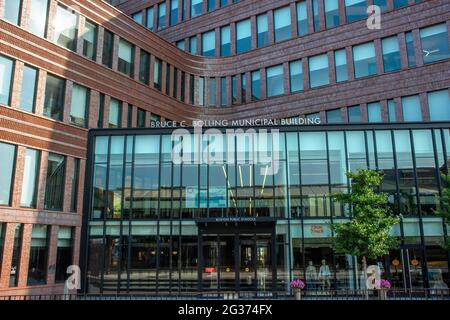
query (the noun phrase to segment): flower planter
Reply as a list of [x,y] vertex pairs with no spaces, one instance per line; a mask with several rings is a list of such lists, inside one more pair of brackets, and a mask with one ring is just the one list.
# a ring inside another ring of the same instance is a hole
[[387,300],[388,298],[387,294],[388,290],[386,289],[380,289],[379,292],[379,299],[382,300]]
[[295,300],[300,300],[302,299],[302,295],[301,290],[300,288],[295,288],[294,291],[294,296]]

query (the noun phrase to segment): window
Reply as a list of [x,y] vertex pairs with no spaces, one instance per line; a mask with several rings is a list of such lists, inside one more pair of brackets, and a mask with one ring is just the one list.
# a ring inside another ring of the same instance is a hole
[[301,59],[296,61],[290,62],[289,66],[290,72],[290,88],[291,92],[295,92],[302,91],[303,89],[303,78],[302,63]]
[[366,18],[367,17],[366,12],[367,5],[366,4],[366,0],[345,0],[345,7],[346,19],[347,23]]
[[166,27],[166,6],[165,2],[158,4],[158,30],[160,30]]
[[442,90],[428,93],[428,101],[429,109],[430,121],[450,121],[450,104],[449,89],[444,89],[446,90]]
[[388,113],[388,121],[392,123],[395,122],[396,122],[396,106],[394,100],[391,99],[387,101]]
[[46,181],[45,196],[44,206],[46,210],[54,210],[59,211],[63,210],[63,198],[64,192],[60,192],[65,189],[65,166],[66,160],[64,156],[52,153],[49,153],[48,157]]
[[49,227],[46,225],[34,224],[32,230],[29,261],[27,285],[40,285],[46,283],[47,273],[48,245],[49,231]]
[[382,12],[386,12],[388,7],[387,6],[387,1],[389,0],[373,0],[373,4],[379,7],[380,7],[381,11]]
[[406,34],[405,32],[406,48],[408,63],[409,68],[417,66],[416,65],[415,50],[413,36],[412,32],[407,32]]
[[171,75],[170,68],[170,64],[166,63],[166,77],[165,90],[165,94],[168,95],[170,94],[170,83]]
[[132,126],[133,119],[132,118],[133,110],[133,106],[132,104],[128,104],[127,107],[127,128],[131,128]]
[[25,65],[23,69],[23,73],[22,84],[19,109],[30,112],[34,112],[35,100],[36,87],[37,79],[37,69],[29,66]]
[[312,0],[312,4],[313,22],[313,26],[314,32],[318,32],[320,29],[320,22],[319,13],[318,0]]
[[197,37],[195,36],[193,36],[189,38],[189,52],[194,55],[197,54]]
[[369,122],[371,123],[375,123],[382,122],[381,107],[380,103],[378,102],[373,102],[375,103],[370,103],[367,105],[368,121]]
[[87,120],[89,100],[89,90],[85,87],[75,84],[73,84],[71,102],[70,121],[71,123],[81,127],[87,127]]
[[236,53],[242,53],[251,50],[251,24],[250,19],[242,21],[236,23]]
[[252,100],[258,100],[261,98],[260,89],[260,71],[259,70],[251,72],[251,86]]
[[8,21],[14,24],[19,25],[20,14],[22,5],[22,0],[6,0],[6,2],[4,2],[4,14],[3,18]]
[[131,15],[132,19],[137,23],[142,25],[143,23],[143,15],[142,11],[140,11]]
[[393,36],[391,37],[382,39],[381,43],[382,45],[382,50],[384,67],[384,71],[387,72],[399,70],[401,69],[400,50],[397,36]]
[[151,7],[146,10],[146,28],[153,32],[154,29],[154,7]]
[[423,54],[423,60],[425,64],[430,63],[441,60],[450,58],[450,54],[448,34],[447,27],[445,23],[434,26],[420,29],[420,33],[421,43]]
[[70,210],[71,212],[75,212],[77,211],[78,203],[78,185],[80,165],[80,159],[76,158],[74,158],[73,166],[70,179],[71,179],[71,187],[72,187],[71,191],[70,206]]
[[415,96],[403,97],[402,99],[402,103],[403,117],[405,122],[418,121],[422,121],[422,117],[420,99],[419,95],[413,95]]
[[180,100],[183,102],[185,102],[185,98],[186,84],[186,75],[184,71],[181,71],[181,81],[180,95],[181,93]]
[[131,77],[133,76],[134,62],[134,46],[128,42],[122,39],[119,40],[118,57],[118,71]]
[[296,6],[297,10],[297,25],[298,35],[300,36],[304,35],[308,33],[308,25],[307,10],[306,1],[300,1],[302,2],[298,2]]
[[175,25],[178,21],[178,0],[171,0],[170,5],[170,26],[171,26]]
[[226,106],[227,104],[227,92],[226,77],[221,77],[221,87],[220,92],[221,106]]
[[204,106],[205,100],[205,81],[204,77],[199,77],[198,85],[199,103],[200,106]]
[[335,63],[336,81],[339,82],[346,81],[348,80],[348,76],[347,57],[345,48],[334,52]]
[[195,92],[195,77],[193,75],[189,75],[189,102],[190,104],[194,104]]
[[257,47],[260,48],[265,46],[268,45],[268,19],[267,14],[264,14],[257,16]]
[[290,7],[285,7],[278,9],[274,10],[274,32],[275,42],[286,40],[290,38],[291,38],[291,18]]
[[242,103],[245,103],[247,99],[246,98],[247,82],[247,78],[245,73],[241,74],[241,99]]
[[30,0],[30,5],[29,10],[30,14],[28,22],[28,31],[36,35],[41,37],[45,37],[46,33],[47,22],[48,14],[48,0]]
[[145,127],[146,117],[146,111],[140,108],[137,108],[137,127],[139,128],[143,128]]
[[114,34],[109,31],[105,29],[104,32],[103,44],[102,55],[102,64],[110,68],[112,68],[113,51],[114,41]]
[[121,127],[122,109],[120,101],[112,98],[110,99],[109,110],[109,122],[108,127],[111,128],[117,128]]
[[208,8],[208,12],[213,12],[211,11],[215,10],[215,0],[207,0],[208,4],[207,2]]
[[376,68],[376,63],[374,43],[372,42],[359,45],[353,47],[353,57],[355,78],[359,78],[368,76],[375,75],[377,71]]
[[173,85],[172,96],[175,98],[177,98],[178,84],[178,70],[175,66],[174,68],[173,77]]
[[140,56],[139,75],[139,81],[143,83],[148,85],[149,83],[149,76],[150,70],[149,72],[150,66],[150,54],[144,50],[140,49]]
[[67,275],[66,272],[67,268],[72,264],[72,259],[73,249],[72,251],[73,243],[73,229],[70,227],[64,227],[60,226],[58,230],[57,254],[56,257],[55,282],[60,283],[65,281]]
[[72,51],[76,51],[77,43],[78,21],[78,15],[72,11],[65,8],[60,5],[57,5],[56,13],[53,24],[54,30],[54,42]]
[[203,0],[191,0],[191,18],[202,15],[203,4]]
[[220,0],[220,6],[223,7],[227,6],[229,4],[230,0]]
[[44,99],[43,115],[52,119],[62,121],[63,111],[64,107],[65,85],[65,80],[47,73],[45,92]]
[[9,287],[17,287],[18,283],[18,278],[21,256],[22,241],[22,237],[23,231],[22,224],[17,224],[15,225],[14,236],[13,249],[11,261],[11,270],[15,272],[11,272],[10,276]]
[[347,109],[348,118],[348,122],[351,123],[357,123],[361,122],[361,109],[359,105],[355,106],[349,107]]
[[209,81],[209,106],[211,106],[211,107],[216,105],[216,79],[214,78],[210,78]]
[[160,59],[156,58],[155,57],[154,66],[154,76],[153,74],[154,80],[154,88],[160,91],[161,91],[161,87],[162,71],[162,63]]
[[97,41],[97,37],[98,29],[97,25],[94,24],[86,20],[84,29],[83,40],[83,55],[88,58],[92,60],[96,60]]
[[214,30],[202,34],[202,55],[205,56],[215,56],[215,32]]
[[309,58],[309,67],[310,87],[312,88],[321,86],[329,84],[329,77],[328,57],[326,53],[322,55],[315,56]]
[[339,25],[339,4],[338,6],[339,1],[337,0],[324,0],[325,21],[327,29],[335,27]]
[[0,153],[2,156],[2,160],[0,163],[0,205],[10,205],[11,195],[11,191],[13,179],[13,173],[15,165],[16,153],[16,146],[0,142]]
[[181,50],[185,50],[185,42],[184,40],[180,40],[176,42],[176,47]]
[[11,85],[13,78],[13,65],[14,63],[12,59],[7,58],[0,55],[0,104],[6,105],[10,105],[11,89]]
[[393,0],[393,5],[394,9],[401,8],[399,7],[407,6],[408,4],[408,0]]
[[231,43],[230,36],[230,28],[229,26],[225,26],[220,29],[221,35],[221,47],[220,52],[221,56],[229,56],[231,52],[231,48],[230,47]]
[[102,93],[100,93],[99,100],[98,108],[99,108],[97,126],[99,128],[103,128],[104,109],[105,99],[105,95]]
[[237,76],[232,76],[231,80],[232,86],[232,104],[235,104],[237,101]]
[[267,97],[271,97],[284,94],[283,67],[283,65],[280,65],[276,66],[270,67],[266,69],[266,81],[267,93]]
[[341,110],[339,109],[333,109],[335,110],[330,110],[326,112],[326,115],[327,123],[331,124],[334,123],[342,123]]

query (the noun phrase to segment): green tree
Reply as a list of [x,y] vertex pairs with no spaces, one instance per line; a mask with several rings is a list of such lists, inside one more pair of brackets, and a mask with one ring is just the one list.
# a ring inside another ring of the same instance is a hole
[[[440,205],[438,210],[435,210],[435,215],[443,218],[445,224],[448,225],[450,224],[450,175],[448,174],[444,174],[442,175],[441,175],[443,183],[444,186],[442,190],[442,194],[440,197]],[[442,247],[446,250],[450,250],[450,239],[448,239],[442,243]]]
[[[334,199],[348,205],[352,213],[352,219],[345,223],[336,224],[331,227],[335,233],[333,242],[334,250],[338,253],[345,254],[349,254],[353,256],[362,257],[364,274],[364,283],[367,283],[367,259],[376,259],[389,253],[389,249],[396,247],[397,243],[396,239],[390,235],[391,230],[394,225],[399,222],[399,217],[391,215],[388,210],[388,195],[377,191],[383,179],[383,174],[375,170],[367,169],[359,169],[356,173],[348,171],[347,176],[351,181],[351,191],[348,193],[341,193],[332,195]],[[366,290],[366,298],[368,294]]]

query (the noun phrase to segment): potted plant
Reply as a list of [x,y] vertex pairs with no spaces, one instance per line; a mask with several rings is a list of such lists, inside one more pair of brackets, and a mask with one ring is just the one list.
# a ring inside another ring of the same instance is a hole
[[379,299],[382,300],[387,300],[387,293],[390,288],[391,288],[391,282],[390,284],[389,280],[383,279],[379,279],[381,280],[376,280],[375,284],[376,286],[379,290]]
[[302,280],[298,279],[293,279],[290,284],[290,287],[293,289],[295,300],[301,300],[301,290],[304,289],[305,285],[305,284]]

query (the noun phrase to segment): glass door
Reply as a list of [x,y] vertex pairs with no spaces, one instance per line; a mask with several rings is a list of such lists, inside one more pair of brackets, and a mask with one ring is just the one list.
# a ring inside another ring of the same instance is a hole
[[240,286],[240,291],[255,291],[256,287],[255,277],[256,273],[255,262],[256,255],[255,240],[255,235],[240,235],[239,238],[239,269],[238,267],[239,272]]
[[256,251],[257,259],[256,263],[257,273],[257,289],[258,293],[264,293],[272,291],[272,259],[270,235],[257,235],[256,244]]
[[220,269],[219,267],[220,275],[219,273],[220,280],[220,288],[221,292],[236,292],[236,273],[237,271],[235,265],[235,235],[220,235]]

